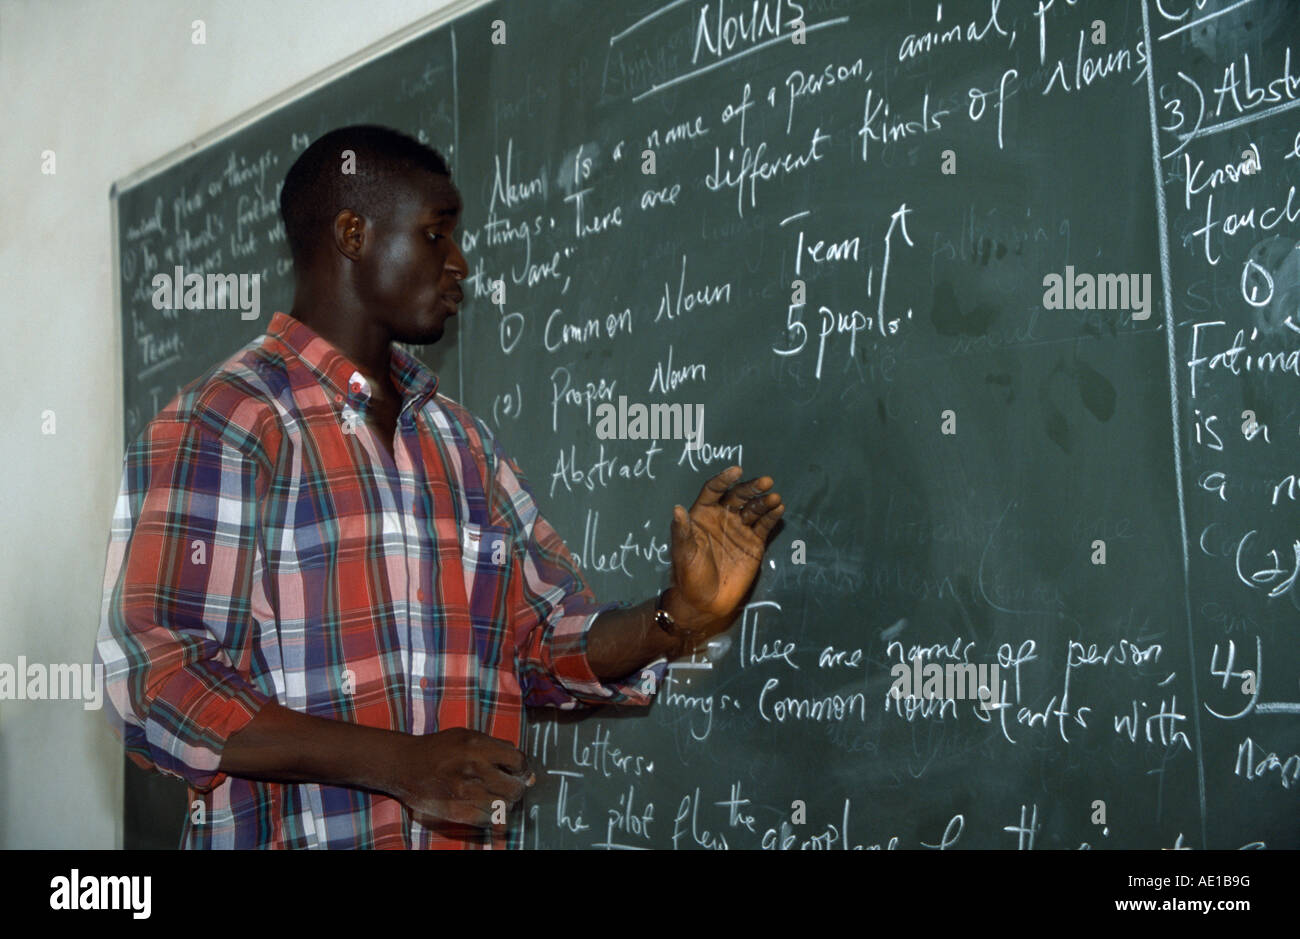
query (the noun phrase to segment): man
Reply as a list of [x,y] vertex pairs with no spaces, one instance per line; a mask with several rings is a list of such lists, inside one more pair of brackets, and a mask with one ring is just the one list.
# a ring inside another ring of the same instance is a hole
[[598,605],[562,540],[540,515],[525,478],[482,421],[437,391],[437,377],[393,342],[432,344],[457,310],[467,266],[454,237],[462,202],[443,158],[415,140],[382,127],[358,126],[327,133],[304,152],[286,176],[280,205],[296,271],[292,313],[276,313],[265,335],[179,393],[129,448],[110,546],[97,651],[127,751],[138,764],[187,779],[192,807],[182,837],[186,847],[517,847],[520,825],[501,823],[533,779],[521,750],[525,705],[647,704],[668,659],[728,626],[758,570],[766,539],[785,508],[767,476],[739,484],[739,466],[708,480],[690,511],[675,506],[671,527],[672,587],[638,606]]

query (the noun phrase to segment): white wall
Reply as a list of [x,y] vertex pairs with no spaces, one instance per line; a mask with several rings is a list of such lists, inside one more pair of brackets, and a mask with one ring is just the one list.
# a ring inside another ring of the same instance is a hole
[[[0,445],[4,460],[0,484],[0,662],[89,663],[98,620],[107,531],[123,452],[119,328],[112,292],[109,189],[112,182],[438,9],[451,0],[113,0],[0,0],[0,99],[6,103],[0,155],[4,191],[0,241],[0,363],[4,385]],[[0,700],[0,848],[121,847],[121,749],[102,714],[70,701],[39,702]],[[57,173],[43,176],[39,165],[44,150],[55,151]],[[190,43],[193,19],[205,20],[207,45]],[[55,434],[42,434],[42,412],[55,411]]]

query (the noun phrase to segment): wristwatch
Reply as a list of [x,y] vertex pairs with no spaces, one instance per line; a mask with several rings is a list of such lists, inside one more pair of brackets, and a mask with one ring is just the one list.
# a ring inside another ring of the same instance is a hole
[[683,644],[682,653],[693,646],[695,639],[694,633],[679,626],[670,614],[664,608],[666,589],[658,595],[654,615],[654,623],[668,635]]

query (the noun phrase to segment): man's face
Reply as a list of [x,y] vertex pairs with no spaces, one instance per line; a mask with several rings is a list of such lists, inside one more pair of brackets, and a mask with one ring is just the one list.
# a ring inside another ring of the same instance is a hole
[[361,259],[357,287],[365,303],[365,313],[387,327],[397,341],[414,344],[431,344],[442,337],[447,316],[455,315],[463,295],[459,283],[467,274],[467,263],[454,237],[462,205],[459,193],[448,178],[428,173],[413,173],[399,188],[393,211],[386,216],[368,219],[367,249]]

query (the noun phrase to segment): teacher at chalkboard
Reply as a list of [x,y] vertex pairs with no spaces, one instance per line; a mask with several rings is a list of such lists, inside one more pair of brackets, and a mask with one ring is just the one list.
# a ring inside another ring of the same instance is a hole
[[669,659],[727,627],[756,575],[767,538],[785,509],[768,476],[742,482],[735,466],[707,480],[689,511],[675,505],[671,527],[672,587],[639,605],[598,604],[564,543],[539,512],[530,485],[481,419],[437,391],[438,377],[394,343],[433,344],[458,308],[468,267],[454,236],[463,203],[441,155],[409,137],[382,127],[354,126],[327,133],[303,152],[285,178],[279,204],[296,271],[292,310],[274,315],[267,333],[181,391],[128,448],[109,548],[97,657],[103,663],[111,715],[135,763],[188,780],[191,804],[181,841],[185,847],[467,848],[520,845],[519,813],[509,811],[535,779],[522,752],[524,706],[649,703]]

